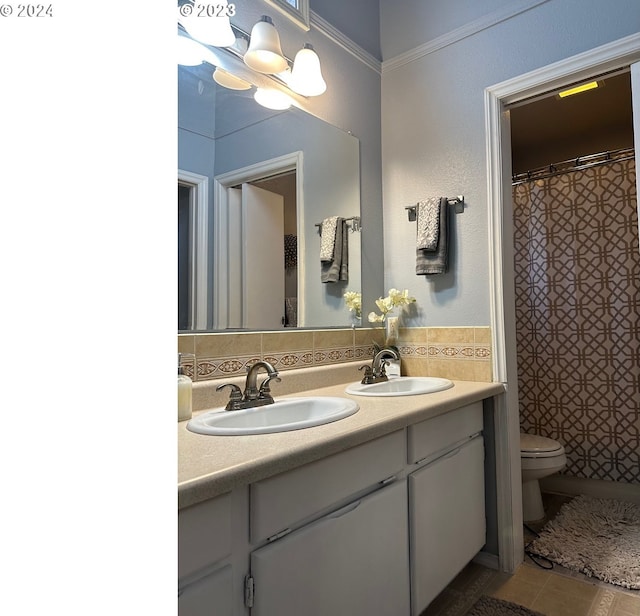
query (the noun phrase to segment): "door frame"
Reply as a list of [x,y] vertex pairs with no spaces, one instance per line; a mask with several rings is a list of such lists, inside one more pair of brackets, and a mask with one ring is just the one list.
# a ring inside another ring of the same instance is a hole
[[191,188],[189,224],[190,228],[190,259],[191,263],[190,274],[190,312],[191,330],[205,330],[207,326],[207,285],[208,263],[208,189],[209,177],[184,170],[178,168],[178,183]]
[[228,329],[229,315],[227,301],[229,285],[228,275],[229,245],[227,232],[229,219],[229,189],[239,184],[253,182],[276,174],[292,171],[296,171],[296,183],[298,255],[297,285],[298,291],[298,327],[304,326],[305,307],[304,302],[304,260],[299,257],[304,254],[305,244],[303,231],[304,227],[303,168],[303,151],[297,151],[224,173],[214,177],[214,201],[216,205],[214,212],[215,253],[213,269],[213,328],[217,330]]
[[[523,560],[523,546],[518,397],[515,334],[515,309],[513,260],[510,132],[509,117],[505,106],[611,71],[631,66],[640,60],[640,33],[629,36],[500,83],[485,89],[485,131],[487,163],[487,187],[491,321],[494,381],[505,383],[505,394],[496,398],[495,421],[499,560],[501,570],[513,573]],[[632,91],[640,89],[640,76],[637,67],[632,67]],[[640,118],[634,117],[635,129],[640,123]],[[633,111],[639,108],[636,96]],[[637,154],[640,147],[639,139],[635,144]]]

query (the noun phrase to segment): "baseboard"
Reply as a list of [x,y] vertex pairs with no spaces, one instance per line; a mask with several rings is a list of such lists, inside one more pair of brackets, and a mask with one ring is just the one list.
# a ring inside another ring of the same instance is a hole
[[491,554],[487,552],[481,551],[472,559],[474,563],[481,565],[494,570],[499,570],[499,558],[497,555]]
[[556,475],[540,480],[541,491],[550,493],[570,495],[577,495],[582,494],[598,498],[611,498],[640,504],[640,484],[632,484],[619,482],[579,478],[561,475]]

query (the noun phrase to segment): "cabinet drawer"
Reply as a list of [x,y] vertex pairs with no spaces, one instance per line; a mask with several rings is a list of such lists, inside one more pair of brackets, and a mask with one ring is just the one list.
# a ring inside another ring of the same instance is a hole
[[404,467],[406,456],[404,431],[398,431],[373,441],[251,485],[250,492],[251,503],[250,532],[252,544],[264,540],[287,528],[360,491],[372,486],[397,473]]
[[482,402],[480,401],[411,426],[408,430],[408,462],[412,464],[427,459],[433,459],[454,445],[481,431],[483,427],[483,409]]
[[178,516],[178,573],[180,578],[184,577],[231,554],[231,494],[225,494],[214,499],[180,510]]

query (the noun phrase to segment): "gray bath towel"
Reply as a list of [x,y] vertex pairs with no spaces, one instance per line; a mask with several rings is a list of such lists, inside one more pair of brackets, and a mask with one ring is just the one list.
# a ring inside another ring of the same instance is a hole
[[424,201],[419,201],[416,207],[417,227],[417,241],[416,248],[432,252],[436,250],[438,245],[440,225],[440,213],[441,197],[432,197]]
[[334,251],[332,261],[324,262],[321,263],[321,283],[330,283],[348,280],[348,229],[346,223],[343,218],[338,218],[336,227]]
[[446,197],[440,198],[439,217],[439,239],[436,251],[428,251],[420,248],[416,249],[416,275],[427,275],[442,274],[447,272],[448,268],[449,231],[448,220],[448,202]]

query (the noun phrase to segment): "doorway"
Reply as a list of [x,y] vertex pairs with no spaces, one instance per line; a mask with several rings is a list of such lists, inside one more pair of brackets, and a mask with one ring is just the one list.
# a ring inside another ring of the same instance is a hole
[[589,81],[592,89],[562,98],[554,91],[534,101],[518,103],[510,109],[513,180],[513,205],[516,335],[520,426],[523,431],[554,439],[566,447],[567,468],[552,480],[579,478],[640,484],[637,468],[637,438],[629,429],[637,410],[637,383],[640,378],[640,339],[637,329],[640,265],[630,70],[624,69]]
[[[241,222],[235,214],[242,209],[242,196],[236,187],[244,184],[266,190],[280,196],[284,201],[284,216],[281,257],[278,272],[283,274],[284,282],[282,320],[279,327],[304,326],[304,290],[302,264],[299,256],[304,253],[304,239],[301,234],[303,205],[303,153],[299,151],[223,174],[214,178],[215,194],[214,228],[216,235],[216,255],[214,261],[214,329],[225,329],[236,326],[238,313],[242,314],[240,327],[245,327],[248,318],[246,297],[250,289],[246,288],[243,270],[247,266],[243,246],[247,245],[242,235]],[[295,236],[295,246],[287,242],[286,235]],[[234,243],[229,237],[238,237]],[[295,262],[295,268],[290,267]]]
[[205,176],[178,169],[178,331],[197,330],[205,330],[207,325],[208,223],[208,185],[209,179]]
[[298,297],[298,261],[297,246],[298,242],[297,229],[297,175],[295,170],[288,171],[250,182],[253,185],[282,196],[284,207],[284,226],[283,230],[284,260],[284,309],[283,324],[285,328],[297,327]]
[[191,274],[192,270],[192,261],[190,249],[192,242],[192,212],[193,190],[191,186],[178,183],[178,331],[191,329],[193,321],[193,303]]
[[[485,90],[485,126],[487,161],[489,242],[490,250],[491,319],[494,380],[508,384],[504,395],[496,398],[494,415],[496,447],[497,497],[498,536],[500,569],[507,572],[514,572],[523,559],[522,506],[522,489],[520,473],[519,415],[518,410],[517,366],[512,237],[513,239],[511,190],[512,174],[509,114],[504,110],[507,106],[592,77],[631,66],[633,92],[640,92],[640,70],[636,64],[640,59],[640,33],[622,39],[490,87]],[[636,94],[633,101],[636,133],[639,127],[640,95]]]

